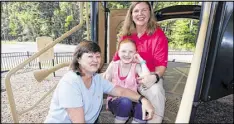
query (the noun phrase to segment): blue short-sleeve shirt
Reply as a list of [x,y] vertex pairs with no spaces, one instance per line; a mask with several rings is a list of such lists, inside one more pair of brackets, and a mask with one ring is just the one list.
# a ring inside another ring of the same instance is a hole
[[45,123],[71,123],[71,121],[66,110],[66,108],[70,108],[83,107],[85,116],[85,122],[88,123],[94,123],[97,118],[98,118],[103,102],[103,93],[107,93],[108,94],[114,87],[114,85],[107,80],[103,79],[99,74],[94,74],[92,81],[92,83],[89,89],[87,89],[83,82],[83,81],[80,76],[78,76],[75,72],[71,71],[69,71],[69,72],[65,74],[58,84],[55,90],[52,98],[49,112],[47,117],[46,118]]

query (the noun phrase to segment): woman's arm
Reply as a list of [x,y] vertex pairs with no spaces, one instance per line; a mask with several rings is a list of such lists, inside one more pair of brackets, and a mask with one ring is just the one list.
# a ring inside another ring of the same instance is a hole
[[[68,72],[68,73],[64,75],[62,79],[60,81],[57,88],[58,97],[59,105],[60,107],[65,108],[65,109],[67,112],[70,119],[73,123],[85,123],[85,117],[83,107],[84,106],[82,98],[82,92],[77,84],[77,75],[73,72]],[[60,118],[62,117],[58,117],[56,118]]]
[[67,111],[70,118],[73,124],[74,123],[85,123],[85,120],[83,107],[80,107],[76,108],[67,108],[66,111]]
[[153,84],[157,82],[158,80],[157,76],[154,74],[157,74],[160,79],[164,74],[165,73],[168,61],[168,42],[167,38],[164,33],[161,29],[158,29],[157,34],[158,32],[157,39],[155,36],[155,41],[151,43],[152,48],[155,48],[152,51],[153,57],[155,64],[155,71],[150,74],[152,75],[148,75],[142,76],[139,78],[139,83],[148,83]]
[[139,94],[129,89],[121,87],[117,85],[112,89],[114,90],[110,90],[112,91],[108,93],[109,95],[121,97],[126,97],[130,99],[135,102],[138,102],[138,100],[140,96]]
[[165,73],[168,62],[168,41],[166,36],[163,31],[159,29],[158,32],[158,38],[155,38],[155,43],[153,44],[152,42],[152,47],[154,48],[153,52],[153,56],[155,64],[155,70],[154,72],[160,77],[162,77],[164,74]]
[[162,77],[164,74],[166,70],[166,67],[164,66],[159,66],[155,67],[156,69],[155,68],[155,73],[159,75],[159,77]]

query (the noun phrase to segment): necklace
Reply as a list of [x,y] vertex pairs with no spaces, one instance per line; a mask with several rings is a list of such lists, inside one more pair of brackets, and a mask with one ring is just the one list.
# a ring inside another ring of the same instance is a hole
[[120,77],[124,77],[128,76],[129,73],[132,65],[132,63],[128,69],[127,73],[124,75],[123,70],[122,64],[119,63],[120,75]]
[[139,39],[143,34],[144,33],[139,33],[137,35]]

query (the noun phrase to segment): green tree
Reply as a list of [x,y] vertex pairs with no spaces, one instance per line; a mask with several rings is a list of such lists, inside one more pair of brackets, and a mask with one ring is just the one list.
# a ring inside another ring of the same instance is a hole
[[[53,2],[1,2],[1,8],[2,12],[1,17],[1,35],[2,39],[19,39],[19,41],[35,41],[35,38],[39,36],[49,36],[55,39],[59,37],[67,31],[80,23],[79,15],[80,11],[79,2],[61,2],[55,1]],[[161,27],[165,32],[169,40],[169,44],[170,46],[174,45],[175,48],[180,47],[189,48],[194,47],[194,43],[197,31],[198,21],[194,20],[185,20],[183,21],[171,20],[159,22]],[[62,41],[62,43],[72,44],[76,44],[83,39],[87,37],[87,32],[86,26],[84,22],[83,27],[79,30],[67,38]],[[169,6],[180,5],[191,5],[198,4],[198,2],[154,2],[154,10],[158,10]],[[129,8],[131,2],[122,1],[120,2],[107,2],[107,7],[110,9],[125,9]],[[84,12],[83,21],[86,22],[85,16],[86,12],[84,6]],[[90,8],[90,1],[89,6]]]

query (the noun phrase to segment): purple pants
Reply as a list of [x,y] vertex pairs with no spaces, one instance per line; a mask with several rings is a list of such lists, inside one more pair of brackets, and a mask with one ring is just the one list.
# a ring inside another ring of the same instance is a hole
[[129,118],[129,117],[133,116],[133,119],[138,122],[141,123],[146,123],[146,121],[144,120],[142,120],[142,108],[140,103],[133,102],[129,99],[125,97],[121,97],[119,98],[118,98],[112,101],[113,100],[109,100],[108,105],[109,109],[116,117],[116,119],[127,121]]

